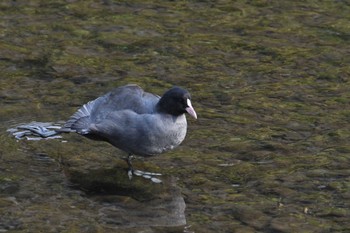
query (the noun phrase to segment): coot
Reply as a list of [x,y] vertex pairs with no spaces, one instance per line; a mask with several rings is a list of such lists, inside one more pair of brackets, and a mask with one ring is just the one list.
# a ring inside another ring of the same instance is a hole
[[162,97],[146,92],[137,85],[128,85],[119,87],[104,95],[84,105],[66,122],[61,131],[66,132],[75,132],[88,138],[95,140],[100,140],[108,142],[114,146],[128,153],[129,175],[131,177],[133,170],[131,163],[131,156],[136,155],[146,157],[163,153],[175,148],[184,140],[187,130],[186,112],[197,120],[197,115],[191,103],[191,97],[188,91],[179,87],[174,87],[165,92]]

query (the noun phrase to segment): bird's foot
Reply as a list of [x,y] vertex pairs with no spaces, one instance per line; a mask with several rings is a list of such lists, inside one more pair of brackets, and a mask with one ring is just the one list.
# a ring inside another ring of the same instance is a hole
[[[155,176],[160,176],[163,174],[159,173],[155,173],[149,172],[138,170],[134,170],[132,173],[137,176],[138,176],[142,177],[146,179],[150,179],[153,183],[162,183],[162,180],[161,180]],[[129,170],[128,174],[129,176],[129,172],[130,172]],[[130,176],[129,177],[130,179]]]
[[128,169],[128,176],[130,180],[132,179],[133,175],[142,177],[146,179],[150,179],[153,183],[162,183],[162,181],[154,176],[159,176],[163,175],[160,173],[155,173],[138,170],[134,170],[133,166],[132,165],[132,161],[134,158],[135,157],[131,154],[130,153],[126,159],[125,157],[125,161],[127,162],[129,168]]
[[128,173],[129,180],[131,180],[134,172],[133,173],[133,169],[129,169],[127,175]]

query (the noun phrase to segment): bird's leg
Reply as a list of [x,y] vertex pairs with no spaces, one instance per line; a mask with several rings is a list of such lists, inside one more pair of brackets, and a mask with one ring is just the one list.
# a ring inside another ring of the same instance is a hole
[[127,158],[125,158],[126,163],[127,161],[128,167],[128,176],[130,180],[132,179],[133,175],[140,176],[146,179],[150,179],[153,183],[160,183],[163,181],[153,176],[160,176],[163,174],[157,173],[147,172],[138,170],[134,170],[133,166],[132,165],[132,161],[135,157],[130,153]]
[[133,175],[134,171],[132,164],[132,159],[135,157],[130,153],[129,152],[127,159],[126,159],[128,166],[128,175],[130,180],[131,180]]

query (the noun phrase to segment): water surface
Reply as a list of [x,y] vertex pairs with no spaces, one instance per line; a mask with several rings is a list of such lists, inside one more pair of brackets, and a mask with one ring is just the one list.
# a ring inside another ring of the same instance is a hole
[[[349,99],[350,5],[345,1],[135,1],[46,1],[33,0],[24,2],[14,1],[2,1],[0,15],[0,117],[1,124],[0,173],[0,231],[29,232],[112,232],[117,223],[102,221],[101,213],[104,203],[71,186],[62,168],[62,160],[81,168],[109,169],[112,163],[118,163],[120,153],[107,144],[95,143],[74,135],[67,136],[65,144],[58,140],[34,142],[16,141],[6,133],[6,128],[35,120],[44,122],[65,120],[81,105],[118,86],[130,83],[138,84],[148,91],[160,94],[173,85],[183,86],[190,90],[199,120],[189,120],[188,136],[181,147],[172,152],[139,163],[178,178],[177,183],[186,202],[187,225],[177,230],[183,232],[350,232],[350,194]],[[149,232],[161,232],[167,229],[149,228]],[[124,231],[137,232],[141,229],[129,228]]]

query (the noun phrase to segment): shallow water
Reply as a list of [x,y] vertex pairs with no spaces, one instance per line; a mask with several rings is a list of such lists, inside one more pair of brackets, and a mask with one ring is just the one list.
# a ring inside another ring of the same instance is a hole
[[[150,92],[161,94],[172,85],[183,86],[190,90],[199,120],[189,120],[189,130],[186,140],[178,149],[158,157],[136,162],[140,166],[145,166],[177,178],[177,183],[185,200],[187,224],[179,228],[146,228],[146,232],[350,232],[350,192],[349,99],[350,5],[345,1],[161,1],[83,1],[33,1],[0,1],[0,14],[0,132],[0,231],[20,232],[111,232],[124,223],[114,222],[112,204],[120,200],[113,194],[108,202],[105,197],[92,196],[71,184],[63,168],[68,162],[71,167],[107,170],[120,162],[116,155],[123,155],[107,144],[92,142],[75,135],[65,135],[66,143],[59,140],[33,142],[29,141],[17,141],[5,132],[11,126],[33,121],[54,122],[67,119],[78,107],[117,86],[134,82]],[[139,227],[124,228],[125,232],[142,232]]]

